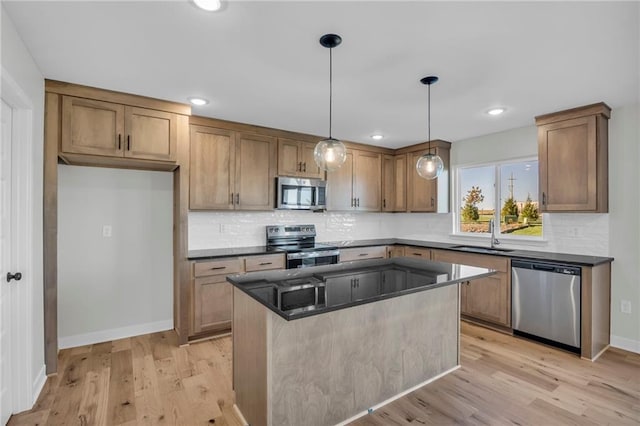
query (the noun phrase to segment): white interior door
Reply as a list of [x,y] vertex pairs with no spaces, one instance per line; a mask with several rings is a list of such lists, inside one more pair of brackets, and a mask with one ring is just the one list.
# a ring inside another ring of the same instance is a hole
[[13,243],[11,230],[15,228],[15,217],[13,213],[12,192],[12,170],[11,166],[12,152],[12,109],[2,100],[2,106],[1,115],[0,164],[0,424],[5,426],[12,412],[13,403],[12,398],[12,377],[11,358],[12,346],[11,305],[15,281],[7,282],[7,273],[14,273],[11,252]]

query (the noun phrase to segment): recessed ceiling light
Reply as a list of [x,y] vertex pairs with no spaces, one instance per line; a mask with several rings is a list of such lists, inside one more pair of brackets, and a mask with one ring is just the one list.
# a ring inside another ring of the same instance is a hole
[[221,1],[219,0],[193,0],[194,4],[200,8],[206,11],[216,11],[220,9],[221,7]]
[[381,134],[375,134],[371,135],[371,137],[373,140],[379,140],[383,139],[384,136]]
[[488,114],[491,115],[496,116],[501,114],[505,112],[506,110],[505,108],[499,107],[497,108],[493,108],[487,111]]
[[196,106],[201,106],[205,105],[209,103],[209,101],[203,98],[193,97],[191,97],[187,99],[190,103]]

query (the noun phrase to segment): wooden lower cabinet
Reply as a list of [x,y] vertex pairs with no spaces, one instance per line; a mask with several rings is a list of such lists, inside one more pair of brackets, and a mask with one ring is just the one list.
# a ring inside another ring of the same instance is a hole
[[223,333],[231,331],[233,312],[233,287],[226,279],[228,275],[249,272],[281,269],[285,269],[285,254],[270,254],[241,257],[228,257],[192,262],[192,315],[190,335],[193,338],[207,337],[207,335]]
[[426,260],[431,260],[431,249],[423,248],[420,247],[406,246],[404,256],[409,257],[416,258],[420,258]]
[[340,254],[339,259],[340,263],[352,261],[381,258],[387,258],[387,246],[374,246],[372,247],[348,248],[340,250]]
[[510,270],[510,259],[504,257],[462,253],[444,250],[432,250],[432,260],[436,261],[481,267],[493,269],[497,271],[494,275],[465,283],[461,285],[461,313],[464,318],[490,323],[502,327],[511,328],[511,293]]
[[401,257],[405,256],[405,251],[406,247],[397,245],[387,246],[387,257],[390,258],[397,257]]

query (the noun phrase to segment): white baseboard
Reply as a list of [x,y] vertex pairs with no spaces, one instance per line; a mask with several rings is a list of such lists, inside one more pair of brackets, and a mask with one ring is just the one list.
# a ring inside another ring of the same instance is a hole
[[124,327],[93,332],[63,337],[59,337],[58,343],[59,349],[75,347],[135,336],[145,334],[169,330],[174,329],[173,319],[141,324]]
[[635,340],[613,335],[610,335],[610,346],[618,348],[628,351],[640,354],[640,341]]
[[354,416],[339,423],[335,426],[345,426],[359,418],[371,413],[380,408],[422,387],[439,379],[460,368],[460,365],[458,365],[440,374],[398,394],[380,403],[373,406],[366,411],[359,413]]
[[45,384],[47,379],[46,372],[46,366],[43,364],[32,385],[32,408],[36,402]]

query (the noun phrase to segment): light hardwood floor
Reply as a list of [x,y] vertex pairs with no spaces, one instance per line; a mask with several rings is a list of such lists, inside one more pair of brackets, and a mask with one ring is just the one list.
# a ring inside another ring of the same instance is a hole
[[[451,424],[514,425],[640,425],[640,355],[610,348],[595,364],[564,352],[468,324],[463,322],[461,341],[461,368],[449,375],[359,419],[352,425],[444,425]],[[34,409],[11,418],[9,425],[94,425],[182,424],[187,425],[209,424],[238,426],[231,412],[233,394],[231,388],[231,341],[229,337],[177,347],[175,334],[166,332],[60,351],[58,375],[49,379]]]

